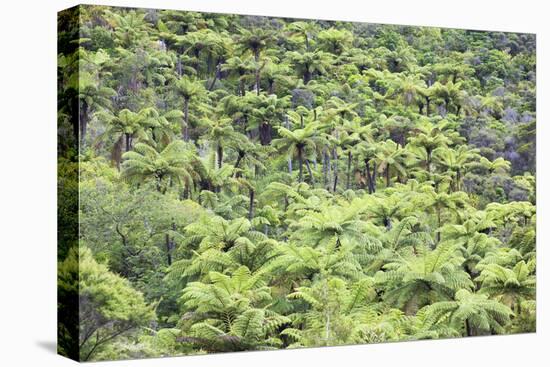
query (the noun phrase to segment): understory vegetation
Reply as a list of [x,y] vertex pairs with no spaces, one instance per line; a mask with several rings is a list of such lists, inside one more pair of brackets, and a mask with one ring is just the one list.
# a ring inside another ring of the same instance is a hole
[[[535,35],[418,27],[200,13],[180,11],[80,6],[79,11],[60,14],[59,82],[60,176],[60,242],[59,261],[60,299],[78,298],[78,318],[60,317],[61,351],[85,361],[306,347],[533,332],[535,328],[536,250],[535,221]],[[63,230],[77,219],[80,233]],[[62,179],[78,171],[79,182]]]

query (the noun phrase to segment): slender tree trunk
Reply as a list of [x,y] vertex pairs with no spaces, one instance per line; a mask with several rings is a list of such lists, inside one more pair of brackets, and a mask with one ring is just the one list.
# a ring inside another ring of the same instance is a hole
[[259,63],[258,65],[260,58],[260,50],[258,49],[254,49],[254,57],[256,65],[255,76],[255,84],[257,95],[261,94],[260,93],[260,72]]
[[182,136],[183,140],[187,142],[189,139],[188,130],[189,132],[189,98],[184,98],[184,123],[182,127]]
[[311,80],[311,76],[312,76],[310,71],[307,69],[307,65],[306,67],[306,71],[305,71],[303,76],[304,84],[305,85]]
[[195,61],[195,67],[197,75],[200,75],[200,59],[199,61],[200,53],[200,49],[196,48],[194,51],[194,55],[196,60]]
[[217,148],[218,164],[218,168],[222,169],[223,159],[223,147],[220,143]]
[[178,76],[182,76],[183,72],[182,63],[180,57],[177,58],[176,69]]
[[239,79],[239,85],[240,95],[243,96],[245,95],[245,86],[244,81],[242,73]]
[[[367,164],[365,161],[365,167],[362,172],[361,174],[360,181],[360,188],[363,189],[366,187],[368,188],[369,194],[371,193],[370,180],[367,171]],[[362,182],[366,179],[366,183]]]
[[[287,161],[288,159],[288,171],[289,175],[292,175],[293,168],[292,163],[292,158],[289,154]],[[284,125],[286,129],[290,129],[290,126],[287,113],[286,115],[285,113],[284,120]]]
[[468,319],[465,320],[466,336],[473,336],[473,334],[471,326],[468,320]]
[[323,172],[323,184],[326,188],[328,185],[327,186],[328,177],[328,166],[329,164],[328,159],[328,155],[325,149],[323,152],[322,170]]
[[373,180],[370,170],[370,163],[368,157],[366,160],[365,158],[365,163],[367,179],[367,182],[369,193],[370,194],[374,193]]
[[121,159],[122,153],[123,138],[121,135],[118,140],[115,143],[111,155],[117,169],[118,170],[120,170]]
[[249,131],[247,130],[249,118],[247,114],[244,114],[243,119],[243,123],[242,125],[243,129],[247,134],[247,136],[251,137],[251,131]]
[[[330,310],[328,306],[329,305],[325,305],[325,333],[326,345],[329,345],[330,337],[330,322],[331,324],[330,315]],[[324,296],[323,298],[327,301],[328,301],[328,287],[327,280],[325,280],[325,282],[323,290]]]
[[166,234],[165,235],[165,241],[167,257],[167,263],[169,267],[172,263],[171,244],[170,237],[168,233]]
[[317,171],[317,157],[315,156],[314,155],[313,160],[314,169]]
[[243,151],[239,151],[238,154],[238,155],[234,168],[238,168],[242,159],[244,158],[245,154]]
[[385,227],[388,231],[391,230],[392,226],[392,222],[390,217],[389,216],[385,216],[383,220],[384,225]]
[[391,183],[390,168],[389,163],[386,167],[385,173],[386,175],[386,187],[388,187],[392,184]]
[[426,149],[427,155],[426,163],[426,167],[428,174],[431,174],[431,166],[432,150],[430,149]]
[[429,97],[425,97],[426,103],[426,116],[429,116],[430,110],[430,99]]
[[439,230],[441,227],[441,208],[439,207],[436,208],[437,216],[438,230],[436,236],[436,242],[439,243],[441,239],[441,233]]
[[348,153],[347,172],[346,189],[350,189],[351,171],[352,156],[352,152],[350,150]]
[[315,180],[311,168],[309,160],[306,159],[305,161],[306,167],[310,176],[311,181],[312,185],[315,185]]
[[190,190],[188,186],[186,185],[185,185],[182,192],[182,196],[181,194],[183,200],[189,199],[189,194],[190,194],[189,192]]
[[256,92],[259,97],[260,93],[260,73],[259,66],[256,71],[255,78],[255,84]]
[[207,54],[206,63],[207,69],[206,71],[207,75],[211,73],[212,69],[212,62],[213,58],[212,57],[212,53],[208,52]]
[[332,155],[333,153],[333,161],[334,177],[333,188],[333,192],[336,192],[338,181],[338,158],[336,150],[336,148],[333,148]]
[[338,183],[338,170],[336,166],[337,163],[335,161],[334,166],[334,175],[333,188],[332,186],[333,192],[336,192],[337,187]]
[[254,200],[255,192],[253,189],[249,189],[249,210],[248,217],[251,221],[254,215]]
[[288,160],[288,172],[291,176],[293,171],[292,159],[289,155]]
[[332,188],[332,166],[330,154],[329,153],[327,149],[326,154],[327,175],[326,183],[328,185],[326,186],[328,191],[329,190]]
[[[88,106],[86,102],[82,101],[83,102],[79,105],[79,109],[80,131],[80,143],[81,147],[85,147],[85,140],[87,131],[88,117]],[[74,139],[78,139],[77,135]]]
[[303,163],[302,148],[298,147],[298,152],[299,170],[299,182],[303,182]]
[[131,135],[129,133],[125,133],[126,148],[126,152],[129,152],[131,149]]
[[218,62],[215,68],[214,74],[212,82],[207,90],[212,91],[215,85],[216,81],[219,76],[220,68],[220,62],[218,59]]
[[260,143],[265,146],[270,144],[272,139],[271,134],[271,125],[266,121],[265,121],[260,124],[259,131],[260,139]]
[[156,184],[156,188],[158,192],[161,192],[162,188],[162,176],[159,176],[157,179]]

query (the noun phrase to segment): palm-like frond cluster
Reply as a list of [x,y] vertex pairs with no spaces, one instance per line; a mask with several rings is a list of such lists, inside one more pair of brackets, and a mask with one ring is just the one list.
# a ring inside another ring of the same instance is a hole
[[[132,287],[135,293],[125,290],[147,313],[142,321],[129,317],[127,308],[101,313],[102,291],[108,304],[117,293],[94,283],[85,284],[83,317],[91,316],[81,341],[84,360],[334,345],[534,331],[536,278],[534,129],[535,123],[535,69],[534,36],[519,34],[281,19],[171,11],[119,9],[95,6],[81,6],[81,39],[60,50],[61,98],[73,98],[80,108],[69,105],[61,117],[79,111],[81,230],[80,244],[95,261],[94,272],[116,272],[118,288]],[[113,336],[109,320],[126,327]],[[66,272],[74,271],[74,263],[65,261]]]

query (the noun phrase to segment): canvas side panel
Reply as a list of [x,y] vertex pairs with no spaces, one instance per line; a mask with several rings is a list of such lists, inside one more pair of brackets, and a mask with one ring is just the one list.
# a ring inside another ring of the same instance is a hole
[[79,204],[78,190],[79,170],[78,152],[79,148],[79,106],[78,89],[79,73],[78,46],[80,9],[78,6],[58,12],[58,159],[58,203],[57,211],[58,233],[58,292],[57,297],[58,307],[58,353],[64,356],[79,361],[79,250],[78,245],[79,229]]

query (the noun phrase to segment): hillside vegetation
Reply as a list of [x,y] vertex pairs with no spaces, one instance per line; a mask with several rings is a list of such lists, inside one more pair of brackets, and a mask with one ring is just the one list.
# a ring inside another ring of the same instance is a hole
[[[535,76],[535,35],[170,11],[81,6],[79,34],[74,31],[74,13],[62,14],[59,55],[60,135],[73,131],[79,142],[60,139],[59,172],[80,172],[79,183],[61,182],[60,242],[79,244],[80,250],[59,247],[60,297],[78,293],[80,324],[78,331],[62,318],[60,349],[83,360],[97,360],[336,345],[531,332],[535,331]],[[63,232],[63,226],[73,220],[79,204],[80,233]],[[67,198],[78,193],[79,203]]]

